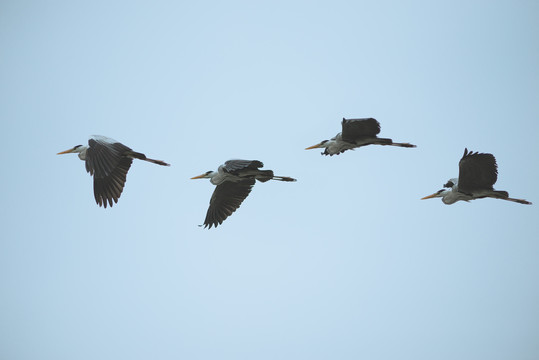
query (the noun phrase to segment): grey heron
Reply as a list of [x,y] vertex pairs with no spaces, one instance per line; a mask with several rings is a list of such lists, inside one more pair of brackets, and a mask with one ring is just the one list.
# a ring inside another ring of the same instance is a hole
[[216,186],[211,198],[210,203],[203,226],[209,229],[213,226],[216,227],[237,210],[245,199],[250,193],[256,181],[265,182],[270,180],[274,180],[290,182],[297,181],[294,178],[274,175],[273,170],[264,170],[258,169],[264,166],[263,163],[257,160],[228,160],[224,164],[219,166],[217,171],[207,171],[206,173],[190,178],[195,179],[209,178],[211,183]]
[[369,118],[347,119],[343,118],[342,123],[342,131],[330,140],[325,140],[315,145],[306,148],[305,150],[320,148],[325,148],[321,155],[337,155],[348,150],[352,150],[356,148],[368,145],[387,145],[412,148],[417,146],[409,143],[397,143],[388,138],[378,138],[376,135],[380,133],[381,128],[379,122],[373,118]]
[[531,202],[521,199],[510,198],[507,191],[494,190],[493,185],[496,183],[498,174],[496,159],[492,154],[469,151],[465,148],[464,153],[459,163],[459,177],[450,179],[444,186],[444,188],[431,195],[423,197],[422,200],[432,198],[441,197],[444,204],[449,205],[461,200],[466,201],[488,197],[510,201],[518,203],[531,205]]
[[88,142],[88,146],[78,145],[70,149],[63,151],[57,154],[78,153],[79,158],[85,162],[86,171],[94,178],[94,195],[97,205],[107,207],[107,202],[112,208],[113,202],[117,203],[122,193],[126,180],[126,176],[134,159],[138,159],[164,166],[171,166],[163,161],[148,158],[143,154],[135,151],[113,139],[97,135],[92,135]]

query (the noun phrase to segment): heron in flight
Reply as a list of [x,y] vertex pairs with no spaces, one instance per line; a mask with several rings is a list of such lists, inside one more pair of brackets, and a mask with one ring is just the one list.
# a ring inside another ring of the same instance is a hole
[[387,145],[412,148],[417,146],[409,143],[397,143],[388,138],[378,138],[376,135],[380,133],[381,128],[379,122],[373,118],[347,119],[343,118],[342,123],[342,131],[330,140],[325,140],[315,145],[306,148],[305,150],[320,148],[325,148],[321,155],[337,155],[348,150],[352,150],[356,148],[368,145]]
[[498,174],[497,165],[495,158],[492,154],[469,151],[465,148],[464,153],[459,163],[459,177],[450,179],[444,186],[444,188],[431,195],[422,198],[422,200],[432,198],[441,197],[444,204],[449,205],[461,200],[466,201],[488,197],[510,201],[518,203],[531,205],[531,202],[521,199],[510,198],[507,191],[494,190],[493,185],[496,183]]
[[203,226],[210,229],[213,225],[216,227],[237,210],[251,191],[256,181],[265,182],[271,180],[293,182],[297,180],[291,177],[275,176],[272,170],[260,170],[259,168],[264,167],[263,163],[257,160],[241,160],[228,160],[224,164],[219,166],[217,171],[207,171],[206,173],[190,178],[195,179],[209,178],[211,183],[216,186],[211,198],[210,203]]
[[164,166],[171,166],[163,161],[148,158],[143,154],[135,151],[113,139],[97,135],[92,135],[88,142],[88,146],[78,145],[72,148],[57,154],[78,153],[79,158],[85,162],[86,171],[94,178],[94,196],[97,204],[106,208],[108,203],[111,207],[118,202],[126,182],[126,176],[134,159],[138,159],[143,160]]

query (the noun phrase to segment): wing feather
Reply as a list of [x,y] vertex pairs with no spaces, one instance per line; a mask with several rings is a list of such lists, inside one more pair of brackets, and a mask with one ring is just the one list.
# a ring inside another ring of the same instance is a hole
[[460,191],[472,193],[475,190],[492,190],[497,180],[497,164],[495,158],[492,154],[469,151],[465,149],[463,156],[459,162],[459,175],[458,186]]
[[342,123],[342,137],[344,141],[350,142],[354,142],[358,139],[366,137],[376,137],[376,135],[380,133],[380,124],[376,119],[372,118],[351,119],[347,119],[343,118]]
[[126,177],[132,163],[133,158],[123,157],[119,163],[109,176],[103,177],[98,177],[94,175],[94,195],[97,205],[107,207],[107,203],[111,206],[119,200],[126,182]]
[[264,166],[263,163],[257,160],[244,160],[237,159],[233,160],[229,160],[225,162],[224,166],[224,170],[230,173],[234,173],[235,171],[247,169],[253,169],[255,170],[259,168]]
[[133,160],[131,157],[124,156],[132,150],[130,148],[111,139],[98,137],[89,139],[89,147],[86,154],[86,169],[94,178],[94,195],[97,205],[106,207],[111,206],[118,201],[125,185],[127,173],[129,170]]
[[216,187],[212,195],[204,223],[205,228],[217,227],[221,223],[238,209],[244,200],[250,193],[255,182],[255,179],[247,179],[240,182],[224,182]]
[[86,170],[92,175],[100,177],[105,177],[112,173],[115,167],[118,166],[122,158],[128,153],[132,152],[131,148],[117,142],[113,143],[106,142],[102,140],[98,140],[91,138],[89,141],[89,147],[86,153]]

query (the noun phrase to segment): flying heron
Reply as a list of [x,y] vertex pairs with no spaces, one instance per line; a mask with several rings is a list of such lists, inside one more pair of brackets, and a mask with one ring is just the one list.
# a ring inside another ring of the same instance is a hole
[[241,160],[228,160],[224,164],[219,166],[217,171],[207,171],[206,173],[190,178],[195,179],[209,178],[211,183],[216,186],[211,198],[210,203],[203,226],[206,228],[216,227],[237,210],[251,191],[256,181],[265,182],[270,180],[274,180],[292,182],[297,180],[290,177],[276,176],[272,170],[260,170],[259,168],[264,167],[263,163],[257,160]]
[[343,118],[342,123],[342,131],[330,140],[325,140],[315,145],[306,148],[306,150],[318,148],[325,148],[321,155],[337,155],[348,150],[352,150],[356,148],[368,145],[387,145],[412,148],[417,146],[409,143],[397,143],[388,138],[378,138],[376,135],[380,133],[381,128],[379,122],[373,118],[347,119]]
[[117,203],[123,190],[126,180],[126,176],[134,159],[138,159],[143,160],[164,166],[171,166],[163,161],[148,158],[143,154],[137,152],[113,139],[97,135],[92,135],[88,142],[88,146],[79,145],[57,154],[78,153],[79,158],[85,162],[86,171],[90,173],[94,178],[94,195],[97,205],[107,207],[107,202],[112,208],[113,202]]
[[444,204],[449,205],[461,200],[466,201],[488,197],[516,202],[522,204],[526,204],[531,205],[531,202],[521,199],[510,198],[507,191],[494,190],[493,185],[496,183],[498,174],[496,159],[492,154],[469,151],[465,148],[464,153],[459,163],[459,177],[450,179],[444,186],[444,188],[431,195],[422,198],[422,200],[432,198],[441,197]]

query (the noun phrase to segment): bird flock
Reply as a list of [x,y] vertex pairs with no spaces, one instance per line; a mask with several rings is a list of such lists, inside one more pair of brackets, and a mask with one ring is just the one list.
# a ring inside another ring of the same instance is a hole
[[[105,208],[118,202],[124,188],[127,174],[134,158],[163,166],[171,166],[164,161],[151,159],[113,139],[93,134],[88,141],[88,146],[79,145],[57,154],[77,153],[79,158],[85,162],[86,171],[94,178],[94,195],[96,203]],[[203,224],[204,228],[216,227],[237,210],[248,195],[257,181],[264,182],[271,180],[287,182],[296,182],[295,178],[274,175],[273,170],[262,170],[263,162],[256,160],[242,160],[236,159],[227,161],[218,167],[217,171],[209,171],[190,179],[201,179],[208,178],[216,187],[211,197],[209,207]],[[494,190],[493,186],[496,182],[498,173],[496,160],[492,154],[469,151],[465,149],[462,157],[459,162],[459,176],[448,181],[441,190],[422,199],[441,197],[444,204],[452,204],[460,200],[465,201],[489,197],[530,205],[531,202],[521,199],[510,198],[507,191]],[[416,148],[415,144],[395,142],[391,139],[377,137],[381,130],[379,122],[373,118],[342,119],[342,131],[332,138],[306,148],[307,149],[324,148],[322,155],[328,156],[338,155],[346,151],[369,145],[377,145]]]

